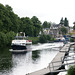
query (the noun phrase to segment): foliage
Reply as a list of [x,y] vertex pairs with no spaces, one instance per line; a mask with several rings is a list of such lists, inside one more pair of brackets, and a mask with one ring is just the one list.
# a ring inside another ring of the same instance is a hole
[[12,9],[9,5],[3,6],[5,5],[0,4],[0,32],[8,33],[6,32],[14,31],[15,33],[20,32],[25,32],[27,36],[38,36],[40,31],[42,31],[42,28],[41,23],[37,17],[35,16],[34,15],[31,19],[28,17],[21,17],[23,18],[17,17],[19,16],[15,14]]
[[51,41],[51,36],[49,35],[47,35],[47,40],[50,41]]
[[37,17],[35,16],[34,15],[31,19],[32,23],[33,22],[34,29],[33,32],[35,33],[33,33],[35,37],[39,35],[39,33],[42,29],[41,23]]
[[7,40],[7,45],[10,45],[12,40],[13,40],[16,34],[13,32],[11,31],[6,34]]
[[45,35],[41,35],[39,39],[39,42],[42,43],[46,43],[47,41],[47,36]]
[[72,38],[70,38],[70,42],[74,42],[74,39]]
[[63,26],[64,23],[63,16],[60,21],[60,25],[61,23]]
[[68,71],[68,75],[75,75],[75,65],[73,66],[71,66]]
[[64,21],[64,26],[69,26],[69,23],[66,17]]
[[60,28],[60,29],[63,35],[67,33],[67,29],[64,27]]
[[54,40],[53,37],[52,39],[50,35],[44,35],[44,34],[39,37],[39,42],[42,43],[46,43]]
[[19,20],[17,15],[13,13],[15,12],[12,11],[12,9],[9,5],[3,6],[1,3],[0,5],[0,31],[4,32],[5,33],[10,32],[8,31],[12,31],[17,32],[19,28]]
[[61,24],[65,26],[69,26],[69,22],[65,16],[65,19],[63,19],[63,16],[60,21],[60,25]]
[[5,34],[2,32],[0,32],[0,47],[2,47],[6,45],[7,41]]
[[13,40],[15,35],[15,33],[11,31],[12,32],[9,32],[6,34],[2,32],[0,32],[0,48],[8,45],[11,45],[11,40]]
[[44,23],[42,25],[43,28],[50,28],[51,25],[52,24],[46,21],[44,21]]
[[29,36],[33,36],[33,31],[34,29],[33,24],[30,18],[28,17],[23,18],[25,17],[21,18],[22,23],[23,23],[21,27],[21,30],[24,32],[26,32],[26,37],[28,35]]
[[75,22],[73,22],[74,26],[73,25],[73,30],[75,30]]
[[32,43],[35,44],[39,42],[39,37],[29,37],[29,40],[32,40]]

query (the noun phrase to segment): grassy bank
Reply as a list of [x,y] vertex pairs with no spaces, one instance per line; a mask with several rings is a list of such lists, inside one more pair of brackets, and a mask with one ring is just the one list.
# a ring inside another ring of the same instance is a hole
[[29,40],[32,40],[33,45],[34,44],[41,43],[45,43],[54,41],[54,38],[50,38],[52,37],[49,35],[42,35],[39,37],[29,37]]
[[39,41],[39,37],[29,37],[29,40],[32,40],[32,44],[37,44]]

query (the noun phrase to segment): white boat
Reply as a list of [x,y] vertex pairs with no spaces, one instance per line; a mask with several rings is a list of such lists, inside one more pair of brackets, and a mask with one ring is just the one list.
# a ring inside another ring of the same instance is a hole
[[[18,36],[18,33],[17,36],[16,35],[15,40],[12,40],[12,42],[11,46],[13,50],[22,50],[27,49],[26,45],[31,45],[32,43],[32,41],[31,40],[27,40],[25,39],[26,37],[24,32],[24,36]],[[22,32],[21,33],[22,35]]]

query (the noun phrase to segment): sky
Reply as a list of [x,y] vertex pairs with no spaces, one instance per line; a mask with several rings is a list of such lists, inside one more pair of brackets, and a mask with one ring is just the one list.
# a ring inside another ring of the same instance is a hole
[[12,7],[15,14],[16,14],[20,17],[26,17],[33,18],[31,17],[35,16],[43,23],[45,21],[50,22],[54,23],[53,22],[57,24],[59,23],[61,18],[63,17],[63,20],[66,16],[69,22],[69,26],[73,26],[73,22],[75,21],[75,0],[0,0],[0,4],[1,3],[4,5],[8,4],[8,5]]

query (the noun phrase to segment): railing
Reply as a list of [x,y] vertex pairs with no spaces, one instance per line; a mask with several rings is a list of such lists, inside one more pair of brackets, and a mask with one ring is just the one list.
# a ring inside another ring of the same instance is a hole
[[63,57],[61,57],[61,61],[57,61],[49,63],[49,68],[50,72],[54,71],[59,68],[60,68],[63,62]]
[[[75,64],[75,55],[70,55],[72,56],[67,56],[63,57],[65,58],[61,57],[61,61],[58,61],[52,62],[49,64],[49,68],[50,72],[53,72],[60,68],[61,66],[65,66],[65,65],[69,66],[71,64]],[[63,58],[65,62],[66,60],[66,63],[61,63],[63,62]],[[69,59],[67,59],[67,57],[72,57]],[[67,62],[70,61],[73,60],[72,62]],[[64,69],[63,71],[65,71]]]

